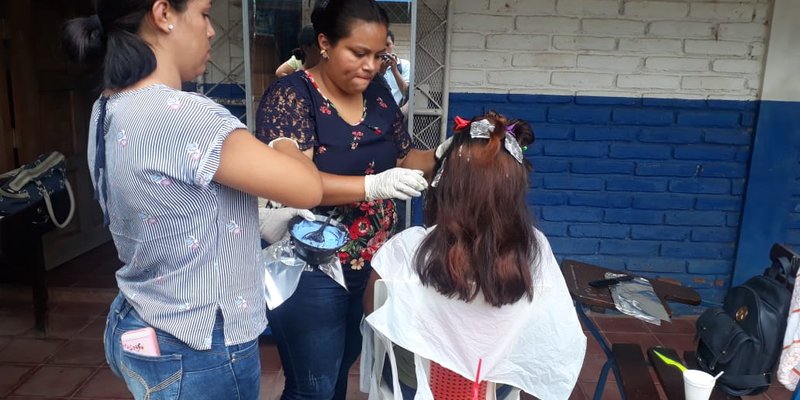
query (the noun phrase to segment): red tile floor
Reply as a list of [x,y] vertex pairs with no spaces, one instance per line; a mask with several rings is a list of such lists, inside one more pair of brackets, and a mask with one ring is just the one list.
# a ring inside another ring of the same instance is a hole
[[[118,264],[112,245],[105,245],[47,273],[50,289],[50,329],[45,337],[34,329],[29,289],[25,286],[10,284],[0,284],[0,399],[32,400],[53,399],[130,399],[123,382],[114,376],[105,365],[101,339],[107,307],[116,293],[113,272]],[[635,319],[600,315],[591,315],[610,342],[632,342],[641,344],[643,348],[661,344],[676,349],[679,353],[696,348],[693,342],[694,318],[676,318],[673,322],[659,327],[643,323]],[[283,385],[281,366],[275,345],[268,340],[261,342],[262,374],[261,399],[278,399]],[[587,332],[588,348],[578,383],[570,399],[590,399],[605,359],[600,348]],[[791,393],[776,384],[765,394],[751,397],[747,399],[790,399]],[[348,399],[367,399],[366,395],[358,392],[357,364],[351,372]],[[614,384],[609,381],[603,399],[618,399],[619,395]]]

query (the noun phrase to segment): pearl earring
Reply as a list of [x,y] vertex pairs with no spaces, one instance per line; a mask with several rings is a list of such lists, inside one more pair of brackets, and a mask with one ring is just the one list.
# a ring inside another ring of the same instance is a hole
[[167,27],[169,32],[172,32],[174,28],[174,25],[170,24]]

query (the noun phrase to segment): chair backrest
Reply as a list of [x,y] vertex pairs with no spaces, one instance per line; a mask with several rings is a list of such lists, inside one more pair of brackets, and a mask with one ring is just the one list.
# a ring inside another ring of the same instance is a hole
[[[473,382],[450,370],[432,361],[430,362],[430,385],[433,396],[436,400],[473,400],[472,394],[473,386]],[[386,282],[382,279],[378,279],[373,290],[373,306],[376,310],[385,303],[389,293],[386,287]],[[392,399],[391,390],[381,381],[381,397],[385,399]],[[478,388],[478,399],[486,399],[487,382],[483,381]],[[383,366],[373,365],[373,374],[379,374],[382,370]],[[376,353],[383,350],[383,346],[375,346]]]
[[[383,400],[389,400],[393,399],[393,392],[385,382],[382,376],[383,374],[383,365],[375,361],[372,366],[372,371],[373,377],[379,377],[378,386],[378,399]],[[373,292],[373,309],[376,310],[384,304],[388,296],[388,292],[385,281],[379,279],[375,281]],[[373,354],[377,355],[387,351],[384,347],[380,340],[376,340],[372,343],[373,349]]]
[[[429,376],[430,388],[436,400],[473,400],[473,392],[474,382],[432,361],[430,363]],[[373,300],[374,309],[381,307],[386,301],[388,297],[388,291],[385,280],[380,279],[375,281]],[[495,385],[483,380],[479,386],[478,399],[495,399],[494,392]],[[392,392],[384,382],[379,382],[380,388],[379,399],[393,399]],[[514,389],[506,399],[519,399],[519,389]],[[382,365],[373,365],[373,374],[382,375]],[[375,354],[385,350],[376,340],[374,344]]]
[[373,306],[375,310],[382,306],[385,302],[388,296],[388,292],[387,290],[385,281],[381,279],[375,280],[373,299]]
[[[430,362],[430,387],[434,397],[437,400],[474,400],[474,382],[432,361]],[[487,382],[484,381],[479,383],[477,399],[487,399]]]

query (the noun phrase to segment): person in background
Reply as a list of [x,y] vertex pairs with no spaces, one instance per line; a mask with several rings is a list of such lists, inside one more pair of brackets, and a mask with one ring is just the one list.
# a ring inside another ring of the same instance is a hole
[[412,140],[403,122],[403,117],[390,92],[372,80],[381,68],[381,56],[386,53],[388,18],[375,0],[331,0],[317,2],[311,17],[322,58],[319,64],[308,70],[296,72],[277,81],[263,94],[257,113],[256,136],[266,142],[294,141],[321,171],[324,190],[322,206],[313,210],[315,214],[331,214],[346,226],[351,240],[337,253],[344,270],[347,291],[320,270],[304,272],[293,295],[278,307],[266,313],[278,347],[286,380],[282,399],[346,399],[348,372],[359,354],[361,346],[360,323],[363,315],[362,296],[371,267],[370,262],[375,251],[400,228],[394,198],[403,200],[418,196],[425,188],[435,162],[434,152],[412,149]]
[[[215,32],[209,17],[212,0],[97,0],[95,15],[66,22],[63,42],[71,58],[103,69],[103,92],[92,108],[88,145],[88,163],[96,194],[123,266],[115,274],[120,291],[110,308],[104,334],[105,357],[113,373],[124,379],[135,399],[259,399],[260,373],[258,337],[267,327],[256,195],[301,208],[313,207],[322,200],[321,177],[312,163],[290,142],[274,143],[274,149],[257,140],[231,112],[202,95],[181,91],[181,83],[203,74],[210,56],[210,42]],[[125,333],[142,333],[142,339],[123,342]]]
[[[453,136],[446,142],[437,173],[425,198],[425,227],[411,227],[386,242],[373,257],[373,270],[365,296],[366,323],[375,331],[377,340],[393,344],[396,361],[391,367],[398,371],[398,380],[393,380],[390,370],[383,372],[383,378],[401,391],[404,399],[413,399],[418,389],[416,374],[423,366],[415,364],[415,353],[472,381],[479,374],[482,380],[506,384],[496,392],[501,399],[513,385],[541,399],[566,399],[572,391],[582,365],[586,342],[563,277],[546,237],[534,227],[526,201],[530,164],[523,156],[524,147],[533,142],[533,132],[525,121],[508,119],[491,111],[469,121],[457,118]],[[374,283],[378,278],[386,281],[389,297],[380,308],[372,312]],[[373,343],[367,343],[360,362],[367,366],[375,362],[370,353]],[[378,390],[379,381],[370,385],[371,392]],[[430,393],[424,391],[421,398],[432,398]],[[451,391],[458,388],[436,388]]]
[[409,60],[399,58],[394,52],[395,36],[393,32],[389,29],[386,39],[386,55],[383,59],[381,73],[384,77],[391,91],[396,104],[401,107],[405,105],[405,100],[407,99],[410,77],[411,64]]
[[275,70],[276,78],[280,78],[299,70],[311,68],[317,64],[320,58],[316,35],[313,26],[307,25],[302,28],[298,36],[299,47],[292,50],[292,56]]

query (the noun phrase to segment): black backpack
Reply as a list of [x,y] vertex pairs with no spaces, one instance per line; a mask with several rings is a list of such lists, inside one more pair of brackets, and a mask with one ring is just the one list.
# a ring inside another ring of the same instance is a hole
[[713,375],[726,371],[717,381],[718,386],[729,395],[736,396],[755,395],[766,391],[773,379],[773,372],[780,357],[795,276],[800,260],[800,256],[783,246],[775,243],[770,254],[773,263],[762,275],[751,278],[741,285],[731,288],[725,297],[723,308],[710,308],[703,312],[696,322],[698,344],[697,363],[699,368]]

